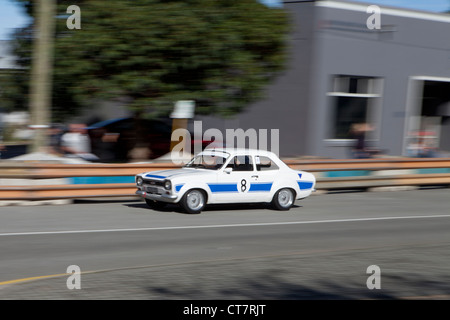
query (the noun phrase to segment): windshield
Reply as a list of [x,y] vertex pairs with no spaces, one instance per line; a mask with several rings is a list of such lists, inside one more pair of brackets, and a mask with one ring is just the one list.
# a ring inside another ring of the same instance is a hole
[[219,155],[199,155],[195,157],[189,162],[189,163],[185,165],[185,167],[190,168],[198,168],[214,170],[218,170],[222,167],[225,162],[227,158]]

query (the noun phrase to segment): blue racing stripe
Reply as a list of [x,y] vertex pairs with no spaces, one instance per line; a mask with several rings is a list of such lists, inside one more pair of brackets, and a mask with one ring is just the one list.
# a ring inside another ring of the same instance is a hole
[[210,183],[208,185],[211,191],[211,192],[215,193],[216,192],[238,192],[237,185],[238,184],[228,184],[222,183],[224,184],[216,183]]
[[304,190],[311,189],[313,185],[313,182],[307,181],[297,181],[299,186],[300,190]]
[[269,192],[271,189],[273,183],[251,183],[251,185],[249,191],[250,192],[261,192],[259,191],[265,192]]
[[167,177],[163,176],[157,175],[148,174],[144,176],[150,178],[164,179]]

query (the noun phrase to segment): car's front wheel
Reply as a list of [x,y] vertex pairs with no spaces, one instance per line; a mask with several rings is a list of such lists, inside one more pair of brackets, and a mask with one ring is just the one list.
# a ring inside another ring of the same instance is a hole
[[290,209],[294,203],[295,199],[294,191],[293,190],[288,188],[283,188],[285,189],[280,189],[274,196],[273,201],[272,199],[272,204],[275,209],[285,211]]
[[204,192],[200,190],[196,189],[194,189],[186,192],[180,202],[182,208],[188,213],[193,214],[197,214],[201,212],[204,208],[206,205],[206,197]]

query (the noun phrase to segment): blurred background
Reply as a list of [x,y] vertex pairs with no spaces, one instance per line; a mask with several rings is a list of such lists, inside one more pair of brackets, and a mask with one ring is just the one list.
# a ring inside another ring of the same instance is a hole
[[[51,1],[1,0],[0,39],[0,100],[2,160],[39,152],[64,157],[83,153],[85,161],[122,162],[157,159],[171,150],[170,133],[181,124],[171,117],[177,101],[194,101],[194,111],[182,125],[192,131],[192,121],[201,120],[203,129],[280,129],[278,152],[283,157],[365,158],[378,156],[445,157],[450,153],[450,74],[449,45],[446,37],[450,20],[450,4],[448,0],[422,1],[384,0],[370,1],[207,1],[158,1],[154,0],[124,1]],[[379,29],[369,29],[366,24],[373,15],[366,10],[372,4],[382,6]],[[81,134],[89,145],[74,150]],[[69,128],[75,123],[84,127],[75,133]],[[205,147],[212,141],[194,141]],[[80,11],[67,9],[74,4]]]
[[[429,299],[450,297],[448,198],[450,175],[450,0],[326,0],[0,0],[0,208],[0,233],[1,239],[0,299],[87,299],[92,298],[197,299]],[[226,129],[279,133],[278,137],[259,135],[258,144],[276,151],[291,168],[312,172],[317,180],[316,195],[295,204],[289,212],[270,211],[266,205],[209,207],[203,215],[186,215],[176,206],[154,211],[135,195],[135,175],[141,172],[176,168],[167,156],[173,148],[172,131],[184,127],[192,149],[231,142],[195,134],[195,123],[200,123],[202,133],[215,127],[226,138]],[[82,291],[67,290],[65,271],[74,263],[83,269]],[[383,290],[368,290],[366,268],[375,264],[381,266]]]

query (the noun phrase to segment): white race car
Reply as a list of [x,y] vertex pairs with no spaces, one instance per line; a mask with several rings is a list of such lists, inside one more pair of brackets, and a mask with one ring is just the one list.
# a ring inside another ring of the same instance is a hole
[[152,208],[161,208],[168,203],[179,203],[186,212],[193,214],[201,212],[207,204],[240,203],[271,203],[277,210],[289,210],[296,199],[302,199],[307,197],[314,191],[316,180],[313,174],[307,172],[294,170],[289,167],[273,153],[268,151],[244,149],[206,149],[195,157],[183,167],[179,169],[146,172],[136,175],[137,194],[143,197],[148,205]]

